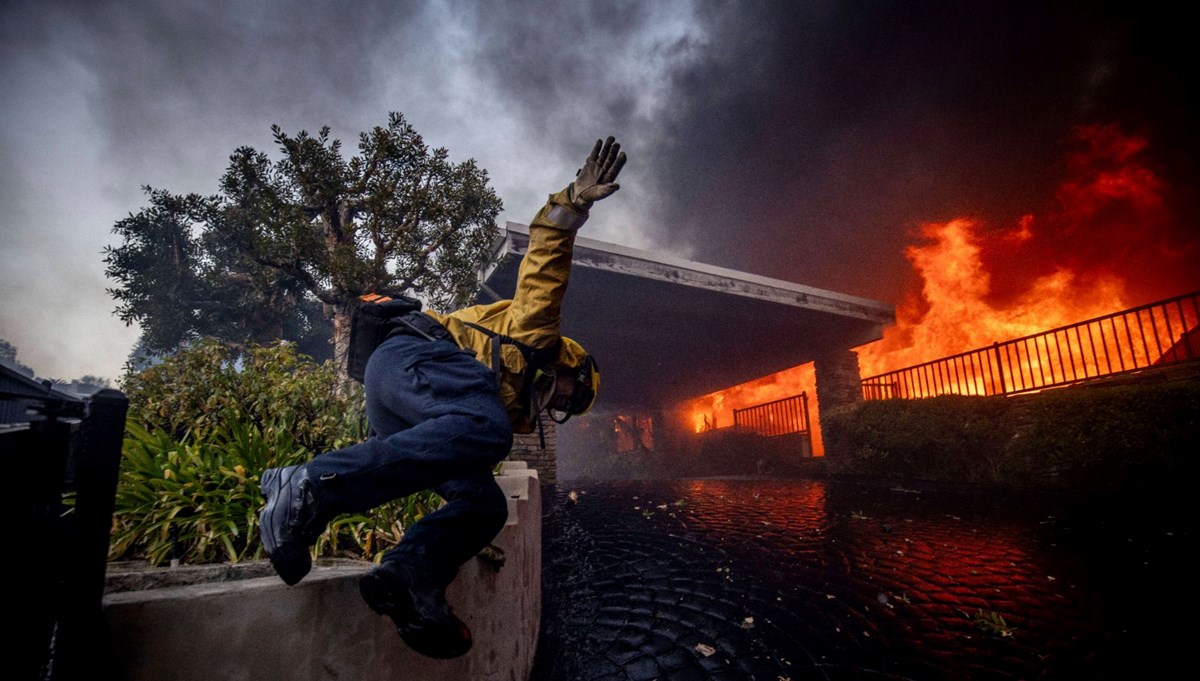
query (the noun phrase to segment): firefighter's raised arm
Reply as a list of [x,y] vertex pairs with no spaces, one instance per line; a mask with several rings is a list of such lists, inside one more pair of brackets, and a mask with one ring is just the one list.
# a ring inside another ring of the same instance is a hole
[[587,219],[593,203],[609,196],[619,189],[616,179],[626,161],[626,155],[620,151],[620,146],[611,135],[605,140],[598,140],[572,184],[552,196],[530,224],[530,243],[519,269],[516,290],[510,310],[512,325],[510,336],[536,347],[546,347],[557,342],[561,316],[561,307],[569,276],[575,233]]

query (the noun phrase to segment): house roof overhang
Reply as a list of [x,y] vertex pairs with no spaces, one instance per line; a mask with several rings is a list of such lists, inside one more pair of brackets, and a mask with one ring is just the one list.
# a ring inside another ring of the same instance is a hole
[[[580,342],[599,361],[602,379],[601,402],[610,408],[655,407],[696,397],[813,360],[825,353],[851,348],[881,338],[884,325],[894,323],[894,308],[885,303],[739,271],[688,261],[675,256],[577,237],[569,288],[564,303],[562,333]],[[494,264],[483,272],[484,285],[479,303],[514,295],[518,266],[529,245],[529,231],[526,225],[508,222],[496,246]]]

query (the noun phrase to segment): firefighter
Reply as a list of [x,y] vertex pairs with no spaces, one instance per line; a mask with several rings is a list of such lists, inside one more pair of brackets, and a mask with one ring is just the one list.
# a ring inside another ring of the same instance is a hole
[[380,564],[360,578],[360,594],[372,609],[393,619],[405,644],[427,656],[452,659],[469,651],[472,635],[445,600],[445,591],[461,565],[489,544],[507,520],[507,503],[491,472],[510,451],[513,433],[534,433],[544,412],[559,423],[592,407],[599,387],[599,366],[578,342],[560,335],[561,306],[567,286],[576,231],[585,223],[593,203],[618,191],[616,179],[627,158],[611,136],[597,142],[571,185],[552,195],[530,224],[530,242],[519,268],[514,299],[470,307],[446,314],[413,311],[369,357],[364,378],[367,414],[373,435],[363,443],[320,455],[305,464],[263,471],[261,489],[267,503],[259,515],[262,541],[279,576],[292,586],[311,570],[310,547],[335,515],[363,511],[421,490],[433,489],[446,503],[406,530],[400,543],[386,553]]

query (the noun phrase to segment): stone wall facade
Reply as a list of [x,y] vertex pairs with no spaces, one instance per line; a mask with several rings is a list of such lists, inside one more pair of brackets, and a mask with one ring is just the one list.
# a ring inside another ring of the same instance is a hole
[[555,485],[557,481],[557,441],[556,424],[548,418],[543,417],[543,427],[545,439],[545,447],[541,447],[541,439],[538,432],[525,435],[520,434],[514,435],[513,445],[508,460],[513,461],[525,461],[530,468],[537,471],[540,480],[543,485]]
[[[861,379],[857,354],[849,350],[841,350],[828,353],[815,359],[814,366],[818,407],[816,417],[824,432],[822,414],[828,414],[863,401]],[[826,457],[839,454],[827,439],[824,443]]]
[[815,359],[814,364],[817,398],[822,409],[833,409],[861,402],[863,398],[860,372],[857,354],[850,350],[841,350],[828,353]]

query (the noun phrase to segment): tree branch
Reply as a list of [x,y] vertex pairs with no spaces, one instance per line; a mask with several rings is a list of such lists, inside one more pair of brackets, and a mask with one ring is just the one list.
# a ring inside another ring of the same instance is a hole
[[331,293],[324,291],[314,276],[302,268],[298,262],[292,264],[274,261],[260,254],[241,247],[244,254],[255,262],[261,265],[274,268],[292,276],[304,283],[307,290],[324,303],[333,304],[339,304],[341,301]]
[[442,234],[418,253],[416,257],[417,265],[416,269],[412,275],[406,278],[402,288],[406,289],[421,276],[425,274],[428,270],[429,256],[446,242],[450,236],[458,232],[462,225],[460,224],[451,224]]

